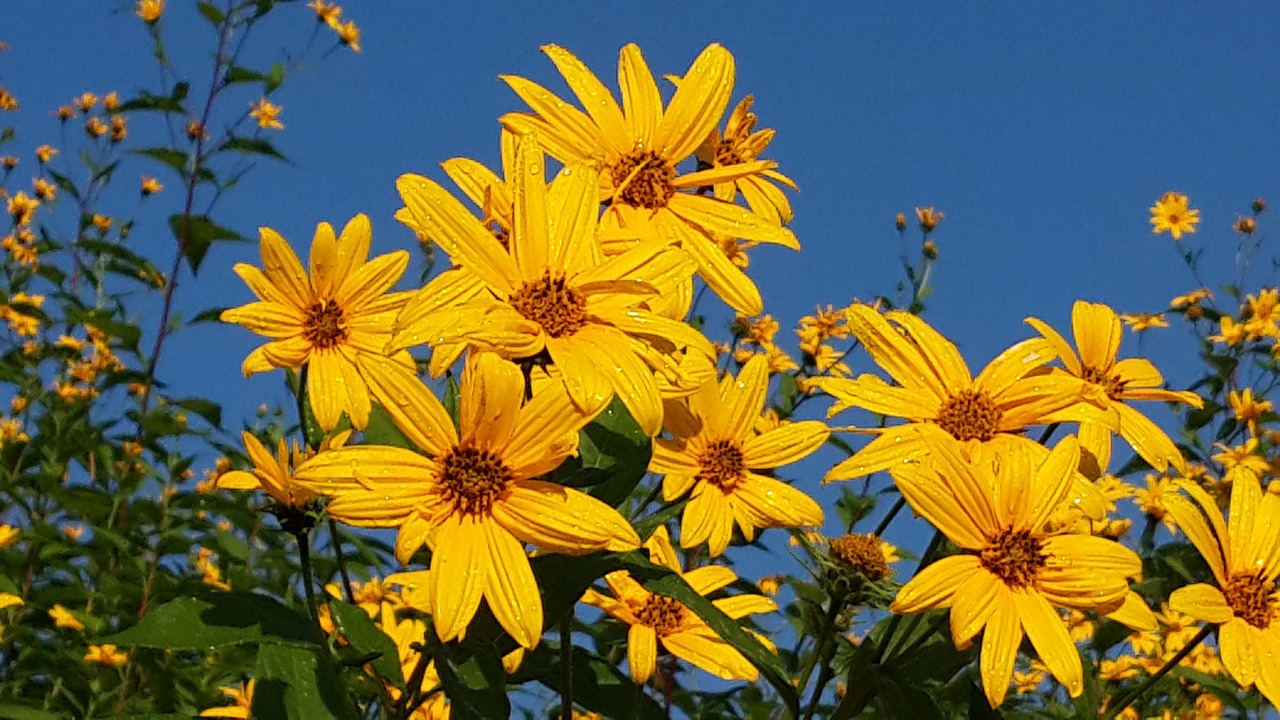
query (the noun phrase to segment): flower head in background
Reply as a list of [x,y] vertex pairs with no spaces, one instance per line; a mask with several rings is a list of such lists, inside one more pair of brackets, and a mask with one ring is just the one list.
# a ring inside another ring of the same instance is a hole
[[238,718],[244,720],[250,719],[256,680],[250,678],[241,682],[239,686],[223,686],[218,689],[234,704],[225,706],[209,708],[200,713],[200,717]]
[[263,97],[251,105],[249,116],[257,122],[259,128],[265,129],[284,130],[284,124],[278,120],[283,108],[274,104]]
[[1198,210],[1189,207],[1189,200],[1186,195],[1174,192],[1167,192],[1149,209],[1151,213],[1150,223],[1152,224],[1154,234],[1167,232],[1176,240],[1180,240],[1183,233],[1194,233],[1200,219]]
[[135,15],[149,25],[153,25],[159,21],[165,9],[165,0],[139,0],[135,10]]

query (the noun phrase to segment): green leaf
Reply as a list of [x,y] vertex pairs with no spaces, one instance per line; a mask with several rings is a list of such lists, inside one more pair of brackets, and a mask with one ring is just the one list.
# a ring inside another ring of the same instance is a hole
[[298,646],[318,646],[318,631],[306,615],[266,596],[236,591],[175,599],[148,612],[136,626],[100,641],[117,645],[184,650],[211,650],[221,647],[250,643],[283,644]]
[[272,66],[267,76],[264,86],[266,92],[270,93],[277,89],[284,81],[285,73],[285,69],[283,65],[277,61]]
[[267,78],[262,73],[239,66],[231,66],[226,73],[224,80],[226,84],[249,82],[265,82]]
[[379,677],[404,690],[405,682],[397,648],[393,640],[378,627],[360,607],[334,600],[328,604],[339,632],[347,641],[354,654],[359,655],[377,655],[369,662]]
[[590,487],[589,494],[612,506],[620,504],[631,492],[645,475],[651,456],[651,441],[634,420],[623,404],[615,397],[608,407],[580,432],[579,456],[565,461],[552,477],[553,481],[571,487]]
[[333,667],[318,650],[278,645],[264,645],[259,649],[254,676],[256,680],[251,716],[263,720],[297,720],[313,718],[355,718],[354,707],[345,696],[341,679]]
[[221,10],[212,3],[206,0],[202,0],[198,5],[199,12],[212,24],[216,26],[221,24],[225,17]]
[[417,447],[395,424],[391,417],[380,404],[374,403],[371,410],[368,423],[364,431],[365,444],[398,447],[418,451]]
[[63,720],[66,716],[61,714],[47,711],[11,702],[0,702],[0,718],[5,718],[9,720]]
[[169,166],[184,176],[186,175],[187,167],[189,158],[188,153],[169,148],[155,147],[131,151],[135,154],[149,157]]
[[254,138],[232,137],[222,144],[221,149],[235,151],[243,153],[263,155],[284,161],[288,159],[268,141]]
[[440,676],[446,697],[450,700],[451,715],[462,720],[484,720],[511,717],[510,703],[506,690],[506,676],[496,651],[491,646],[478,651],[459,665],[447,657],[443,663],[437,655],[436,669]]
[[197,274],[201,263],[211,245],[218,241],[235,241],[244,242],[245,238],[236,232],[218,225],[205,215],[189,215],[176,214],[169,217],[169,225],[175,238],[183,249],[184,254],[190,264],[193,275]]
[[138,96],[130,99],[120,105],[119,111],[123,112],[134,111],[154,111],[166,113],[186,113],[183,103],[189,91],[189,83],[181,82],[176,85],[169,96],[155,95],[145,91],[140,92]]
[[891,673],[881,673],[873,703],[880,711],[880,717],[915,718],[922,720],[943,720],[944,716],[929,691],[912,683],[900,680]]
[[229,307],[212,307],[202,311],[192,318],[187,325],[192,325],[211,322],[220,322],[221,314],[226,311]]
[[211,425],[215,427],[221,427],[221,405],[207,399],[196,397],[190,397],[173,401],[174,405],[195,413]]

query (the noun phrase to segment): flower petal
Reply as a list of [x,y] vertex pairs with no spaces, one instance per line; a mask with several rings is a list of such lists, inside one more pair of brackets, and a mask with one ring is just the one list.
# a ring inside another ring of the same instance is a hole
[[1224,625],[1234,617],[1234,612],[1219,589],[1203,582],[1175,589],[1169,597],[1169,606],[1171,610],[1188,615],[1200,621]]
[[643,684],[650,678],[656,668],[657,646],[657,637],[653,629],[644,625],[631,625],[628,631],[627,651],[631,677],[637,683]]
[[1011,594],[1004,594],[1004,598],[998,600],[984,629],[980,665],[984,691],[991,707],[995,708],[1002,704],[1006,696],[1014,665],[1023,636],[1023,631]]
[[515,537],[547,551],[570,554],[583,554],[603,549],[620,552],[636,549],[640,544],[639,537],[629,523],[615,510],[604,503],[584,493],[549,482],[522,480],[511,486],[506,497],[493,505],[492,517]]
[[830,429],[820,421],[798,421],[778,427],[746,440],[742,446],[744,464],[749,468],[756,469],[774,468],[795,462],[807,456],[822,446],[830,435]]
[[974,573],[986,573],[976,556],[964,554],[944,557],[921,569],[897,594],[890,607],[890,611],[899,614],[913,614],[951,605],[957,589]]
[[758,670],[739,652],[717,636],[707,636],[692,632],[679,632],[664,636],[662,640],[664,647],[674,655],[725,680],[743,680],[754,682],[758,676]]
[[1042,595],[1032,590],[1014,590],[1010,595],[1022,626],[1040,658],[1054,676],[1067,689],[1070,697],[1077,697],[1083,692],[1083,671],[1079,653],[1059,614]]
[[434,600],[433,620],[439,638],[445,642],[464,638],[468,627],[478,608],[491,572],[489,563],[490,551],[487,547],[488,538],[484,522],[472,516],[456,514],[445,519],[428,538],[433,553],[431,567],[432,596]]
[[524,648],[531,649],[538,644],[543,628],[543,609],[539,589],[523,547],[513,536],[496,522],[490,521],[481,523],[485,535],[483,543],[488,552],[488,564],[492,569],[485,584],[484,595],[490,609],[501,626]]
[[692,154],[711,132],[723,115],[733,89],[735,69],[734,59],[728,50],[717,44],[711,44],[704,49],[686,72],[651,139],[650,147],[658,152],[673,165]]

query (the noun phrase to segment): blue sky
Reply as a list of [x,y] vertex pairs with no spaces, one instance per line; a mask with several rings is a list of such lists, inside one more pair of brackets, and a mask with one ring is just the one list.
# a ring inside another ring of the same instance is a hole
[[[1186,192],[1203,216],[1200,232],[1183,240],[1189,247],[1209,246],[1210,277],[1225,278],[1235,257],[1231,223],[1256,196],[1278,200],[1280,97],[1276,92],[1280,4],[1109,3],[1051,4],[855,3],[433,3],[352,1],[344,11],[363,28],[363,53],[340,50],[320,62],[310,61],[273,99],[284,107],[285,132],[270,136],[294,164],[261,166],[220,209],[222,222],[252,237],[258,225],[274,226],[304,254],[317,220],[340,224],[359,211],[372,216],[375,253],[414,245],[413,235],[391,218],[400,205],[393,182],[403,172],[419,172],[445,182],[437,163],[457,155],[498,165],[498,116],[523,106],[497,75],[521,74],[569,96],[539,45],[553,42],[571,49],[613,87],[619,47],[637,41],[656,73],[682,73],[707,42],[722,42],[738,59],[734,101],[753,92],[761,124],[779,131],[768,155],[802,188],[793,198],[802,253],[766,247],[753,255],[752,270],[771,312],[785,328],[816,305],[892,293],[901,276],[893,215],[931,204],[947,214],[936,235],[942,253],[926,318],[959,343],[975,371],[1006,346],[1030,334],[1022,319],[1032,314],[1065,329],[1075,298],[1106,302],[1123,311],[1160,311],[1172,297],[1195,287],[1166,236],[1151,236],[1147,207],[1166,190]],[[133,93],[155,79],[144,29],[126,1],[13,3],[0,34],[13,51],[0,57],[0,78],[23,102],[19,148],[56,140],[56,122],[43,114],[83,91]],[[167,352],[161,374],[179,386],[224,402],[230,418],[248,416],[263,398],[283,397],[279,375],[242,379],[238,363],[258,342],[241,328],[212,326],[179,335]],[[255,246],[230,244],[214,248],[198,278],[179,291],[184,310],[246,302],[251,294],[229,270],[234,262],[259,262]],[[173,0],[164,22],[179,67],[206,75],[210,30],[187,3]],[[304,46],[316,23],[301,3],[283,8],[262,29],[250,58]],[[140,207],[136,246],[168,267],[170,246],[164,219],[180,202],[173,177],[170,190]],[[1195,378],[1192,344],[1175,322],[1173,329],[1153,331],[1143,345],[1176,386]],[[837,493],[817,488],[816,477],[840,457],[833,451],[805,469],[804,485],[828,505]],[[242,109],[257,97],[248,90],[230,99]],[[156,172],[139,161],[121,177]]]

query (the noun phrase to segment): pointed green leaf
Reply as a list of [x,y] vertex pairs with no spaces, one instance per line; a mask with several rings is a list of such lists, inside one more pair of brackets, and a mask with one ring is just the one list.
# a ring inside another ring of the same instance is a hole
[[101,638],[101,642],[125,646],[187,650],[210,650],[220,647],[250,643],[285,644],[299,646],[314,646],[318,644],[318,631],[305,614],[285,606],[278,601],[263,595],[234,591],[179,598],[151,610],[133,627],[109,637]]

